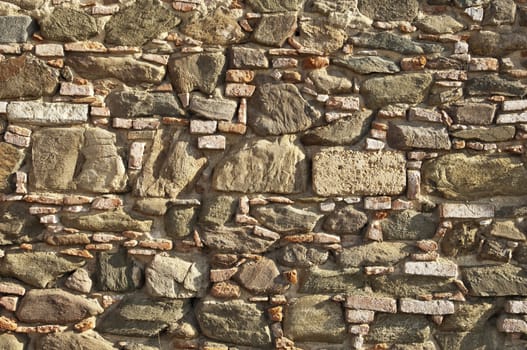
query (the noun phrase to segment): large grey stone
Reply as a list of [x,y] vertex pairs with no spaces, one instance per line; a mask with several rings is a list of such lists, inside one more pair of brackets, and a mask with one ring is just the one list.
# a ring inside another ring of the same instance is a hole
[[3,333],[0,337],[0,348],[1,348],[5,350],[24,350],[25,345],[23,341],[18,337],[12,334],[8,333]]
[[249,140],[238,149],[234,150],[218,163],[214,171],[212,182],[212,186],[215,190],[224,191],[232,191],[250,193],[260,192],[275,193],[299,193],[304,191],[306,187],[306,176],[308,169],[308,163],[303,150],[296,141],[296,136],[285,135],[281,137],[266,139],[255,139]]
[[426,98],[433,79],[430,74],[422,73],[411,73],[396,76],[380,77],[372,78],[365,81],[362,86],[361,91],[365,96],[367,106],[373,109],[380,108],[389,104],[400,103],[417,104],[423,102]]
[[236,101],[222,98],[208,98],[200,95],[194,92],[191,97],[189,108],[189,110],[193,112],[202,117],[209,119],[215,120],[219,120],[232,121],[235,115],[238,106]]
[[488,127],[474,127],[466,129],[459,130],[452,132],[452,136],[462,139],[475,140],[486,142],[497,142],[511,140],[513,139],[516,133],[516,127],[509,125],[500,125],[502,126]]
[[103,231],[119,232],[129,230],[133,230],[145,232],[149,232],[152,225],[152,220],[141,220],[135,219],[121,209],[117,209],[119,210],[93,213],[71,214],[66,214],[62,215],[61,220],[64,225],[82,230],[95,231]]
[[441,53],[444,49],[441,45],[437,44],[421,43],[416,42],[406,37],[390,32],[382,32],[375,34],[364,34],[357,38],[357,46],[363,46],[376,49],[388,50],[408,55],[414,55],[436,53]]
[[28,16],[0,16],[0,43],[22,43],[27,41],[28,37],[32,34],[35,29],[32,18]]
[[272,230],[283,233],[300,233],[311,232],[314,228],[321,216],[310,211],[301,209],[290,205],[272,204],[274,205],[258,206],[251,210],[251,213],[262,225],[267,227]]
[[44,62],[29,55],[10,58],[0,61],[0,99],[16,99],[24,97],[33,98],[37,98],[43,96],[49,96],[54,94],[58,86],[59,74],[58,70],[47,66]]
[[43,36],[48,40],[69,42],[74,41],[80,41],[85,40],[98,34],[97,22],[95,18],[89,15],[84,11],[79,11],[71,8],[61,7],[56,7],[54,10],[39,21],[40,29]]
[[54,350],[58,349],[65,350],[94,349],[103,350],[115,350],[116,348],[109,342],[96,333],[92,331],[77,333],[70,331],[65,331],[67,332],[52,333],[45,335],[37,340],[37,345],[38,349],[43,350]]
[[[263,310],[255,304],[239,300],[220,302],[212,300],[203,300],[198,305],[196,309],[196,316],[201,329],[204,335],[212,339],[242,345],[257,347],[269,346],[271,342],[270,330]],[[227,318],[230,322],[224,322]]]
[[436,191],[446,198],[467,200],[500,195],[518,196],[527,193],[527,172],[523,161],[517,156],[481,154],[477,155],[469,155],[462,153],[453,153],[425,162],[423,169],[423,182],[430,191]]
[[306,271],[304,278],[301,281],[299,292],[307,294],[322,294],[345,293],[349,293],[358,290],[364,286],[364,279],[363,274],[359,268],[342,268],[340,269],[334,266],[327,266],[321,267],[315,266]]
[[391,151],[384,151],[375,153],[335,149],[331,149],[314,154],[312,167],[314,192],[321,196],[344,195],[391,195],[400,194],[406,186],[405,158],[403,154]]
[[466,85],[467,95],[474,96],[503,95],[513,97],[524,97],[527,93],[527,86],[516,80],[509,80],[496,75],[483,75],[469,80]]
[[180,298],[188,298],[203,297],[206,293],[209,283],[209,268],[206,258],[195,254],[191,256],[179,256],[165,257],[158,255],[150,262],[145,271],[145,287],[148,294],[154,297]]
[[173,86],[177,93],[184,93],[199,90],[206,94],[212,94],[215,88],[218,83],[225,64],[225,55],[221,52],[205,53],[193,54],[185,56],[176,56],[171,58],[168,64],[169,75]]
[[416,25],[419,29],[427,33],[436,34],[452,34],[461,31],[465,26],[451,16],[447,15],[441,15],[433,16],[427,15],[417,20]]
[[358,0],[358,10],[365,15],[373,19],[383,21],[392,21],[401,20],[412,21],[417,16],[419,8],[419,0]]
[[133,260],[128,257],[126,250],[120,250],[114,253],[112,252],[102,252],[98,254],[97,265],[97,283],[100,290],[106,291],[121,292],[131,291],[141,286],[140,285],[141,274],[139,266],[136,265]]
[[290,36],[294,33],[296,28],[297,16],[296,12],[287,12],[289,13],[264,14],[260,20],[253,33],[253,40],[264,45],[281,47]]
[[425,317],[420,315],[402,315],[380,314],[370,328],[366,341],[376,342],[397,343],[413,343],[426,341],[430,335],[430,327],[429,323]]
[[237,228],[232,228],[225,227],[221,228],[205,229],[200,232],[200,237],[206,247],[225,253],[256,253],[260,254],[265,252],[272,246],[275,241],[274,240],[264,239],[252,234],[252,229],[247,227]]
[[396,73],[400,71],[399,66],[394,62],[390,60],[377,56],[373,56],[359,57],[350,56],[348,57],[336,58],[332,60],[334,64],[347,68],[355,72],[360,74],[383,73]]
[[4,257],[0,266],[0,275],[15,278],[37,288],[43,288],[55,282],[57,278],[67,273],[75,270],[84,264],[84,262],[74,262],[58,256],[52,252],[32,252],[30,253],[9,253]]
[[463,281],[465,282],[471,296],[481,296],[485,297],[494,296],[527,296],[527,277],[525,271],[520,267],[509,264],[502,264],[502,265],[475,267],[467,267],[463,269]]
[[437,149],[448,150],[451,148],[451,144],[447,128],[443,126],[427,126],[414,123],[392,123],[389,124],[387,139],[389,145],[394,148],[404,150],[410,150],[414,148],[421,149]]
[[312,295],[299,298],[296,302],[286,308],[284,316],[284,333],[286,337],[298,342],[317,342],[340,343],[344,341],[346,334],[346,326],[344,322],[344,317],[342,309],[338,303],[331,301],[329,297],[320,295]]
[[186,113],[181,107],[179,102],[173,94],[167,93],[150,93],[143,91],[119,91],[110,93],[106,98],[105,102],[111,113],[111,117],[138,117],[155,115],[166,116],[181,116]]
[[0,142],[0,154],[2,155],[0,159],[0,192],[10,192],[11,188],[8,180],[11,175],[16,171],[17,171],[21,163],[24,158],[24,153],[14,146],[8,143]]
[[198,17],[182,26],[180,30],[185,34],[206,44],[223,45],[229,45],[237,43],[241,41],[245,38],[245,33],[237,22],[237,17],[230,9],[223,7],[218,7],[213,13],[203,17]]
[[[259,86],[249,102],[248,113],[251,116],[248,121],[250,126],[257,134],[265,136],[270,135],[277,135],[293,133],[305,130],[311,127],[320,116],[320,113],[313,108],[303,97],[296,86],[292,84],[265,84]],[[281,101],[281,103],[276,103],[276,101]]]
[[106,43],[118,45],[141,46],[151,39],[155,38],[157,35],[174,27],[180,23],[180,19],[174,15],[174,11],[164,8],[160,2],[156,0],[140,0],[121,10],[116,14],[111,17],[105,27],[106,34],[105,39]]
[[84,104],[58,103],[27,101],[17,101],[9,103],[7,110],[8,120],[17,123],[30,123],[36,125],[62,125],[79,124],[87,122],[88,118],[88,106]]
[[479,31],[470,36],[468,43],[472,54],[497,57],[507,54],[508,52],[525,49],[527,48],[527,33],[524,29],[520,29],[513,32],[507,32],[499,33],[491,31]]
[[299,23],[299,34],[296,38],[300,44],[304,47],[321,51],[325,54],[330,54],[340,49],[344,44],[347,38],[346,32],[328,21],[324,19],[316,18],[306,18]]
[[281,276],[277,266],[273,260],[264,257],[255,261],[249,261],[241,266],[237,275],[236,278],[243,287],[253,293],[260,294],[281,293],[281,288],[278,279]]
[[248,0],[247,2],[250,7],[254,10],[258,12],[275,12],[292,11],[299,10],[301,6],[305,0]]
[[454,114],[454,119],[457,123],[462,124],[489,125],[492,124],[496,110],[496,106],[494,104],[482,103],[465,103],[456,107]]
[[90,316],[101,314],[105,310],[94,300],[90,300],[84,297],[76,295],[57,289],[32,289],[26,293],[17,309],[17,318],[23,322],[34,323],[52,323],[64,324],[79,321]]
[[344,267],[351,267],[372,266],[379,265],[383,266],[396,264],[403,259],[409,256],[412,251],[412,247],[404,243],[396,242],[375,242],[364,245],[360,245],[348,248],[344,248],[338,257],[338,265]]
[[324,221],[323,226],[324,229],[333,232],[341,234],[350,234],[357,233],[368,223],[368,218],[366,214],[360,211],[356,210],[353,206],[349,205],[335,211],[328,215]]
[[393,212],[389,217],[381,221],[381,226],[384,239],[391,240],[415,240],[430,239],[434,236],[438,223],[436,216],[432,214],[422,213],[409,209],[411,210],[397,211]]

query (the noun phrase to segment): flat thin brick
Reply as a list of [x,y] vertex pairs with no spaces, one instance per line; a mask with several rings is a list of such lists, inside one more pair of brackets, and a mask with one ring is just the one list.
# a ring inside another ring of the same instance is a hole
[[435,261],[429,262],[411,261],[407,261],[404,266],[404,274],[427,276],[448,277],[457,277],[457,265],[451,262]]
[[64,49],[62,45],[58,44],[40,44],[35,46],[35,55],[42,57],[63,57],[64,55]]
[[502,110],[506,112],[515,111],[519,111],[527,109],[527,100],[508,100],[503,102],[502,106]]
[[226,140],[225,136],[219,135],[208,135],[206,136],[200,136],[198,139],[198,148],[201,149],[220,150],[224,150],[226,146]]
[[375,314],[375,312],[370,310],[361,310],[347,309],[346,312],[346,321],[350,323],[358,324],[367,323],[373,322]]
[[351,295],[346,298],[345,308],[360,310],[367,310],[383,312],[390,313],[397,313],[397,304],[396,299],[392,298],[382,297],[375,297],[359,295]]
[[527,300],[510,300],[506,302],[505,307],[505,311],[509,313],[516,314],[527,314]]
[[76,84],[68,82],[62,82],[61,85],[59,94],[66,96],[93,96],[94,92],[93,85],[89,84],[79,85],[81,84]]
[[487,204],[474,204],[452,203],[444,203],[439,206],[440,218],[468,218],[490,218],[494,217],[494,206]]
[[406,298],[402,298],[400,301],[400,308],[401,312],[406,313],[418,314],[431,315],[442,315],[453,314],[455,311],[454,303],[452,301],[444,300],[433,300],[427,301],[417,300]]

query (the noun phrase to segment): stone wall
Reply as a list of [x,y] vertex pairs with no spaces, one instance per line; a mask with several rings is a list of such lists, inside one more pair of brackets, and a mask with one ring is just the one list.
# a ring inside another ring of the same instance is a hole
[[0,8],[0,348],[9,350],[174,349],[227,350],[270,349],[521,350],[527,344],[527,174],[525,150],[527,123],[527,1],[521,0],[124,0],[2,0]]

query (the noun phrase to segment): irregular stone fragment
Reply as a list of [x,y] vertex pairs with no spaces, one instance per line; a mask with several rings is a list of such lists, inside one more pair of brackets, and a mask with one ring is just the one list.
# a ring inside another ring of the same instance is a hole
[[283,248],[279,257],[281,264],[292,267],[310,267],[314,265],[320,265],[324,264],[327,260],[329,256],[329,252],[320,248],[314,247],[310,247],[299,244],[288,244]]
[[347,38],[346,32],[325,20],[311,18],[299,22],[299,36],[296,38],[301,45],[306,48],[318,50],[326,54],[332,53],[341,48]]
[[194,39],[199,40],[206,44],[223,45],[229,45],[237,43],[241,41],[246,37],[244,32],[238,23],[235,16],[232,11],[224,7],[218,7],[213,13],[182,26],[181,31]]
[[374,153],[355,151],[338,150],[334,149],[317,153],[313,158],[313,189],[320,196],[343,195],[389,195],[402,193],[406,185],[405,159],[401,153],[386,151]]
[[248,262],[241,266],[236,278],[244,288],[254,293],[259,294],[279,293],[281,289],[277,279],[281,274],[273,260],[267,258],[263,258],[256,261]]
[[445,49],[440,45],[436,44],[420,43],[415,42],[408,38],[391,32],[381,32],[376,34],[364,34],[358,38],[358,46],[363,46],[375,49],[389,50],[403,54],[410,55],[417,55],[427,53],[440,53]]
[[254,10],[258,12],[265,12],[263,13],[273,12],[294,11],[300,9],[300,6],[303,4],[304,0],[248,0],[247,2],[250,7]]
[[[198,176],[207,163],[207,160],[188,140],[190,136],[183,134],[183,130],[180,129],[173,133],[157,131],[152,145],[151,150],[141,174],[138,178],[135,187],[136,193],[141,196],[149,196],[162,197],[167,196],[174,198],[187,189],[196,181]],[[164,154],[169,154],[166,158]]]
[[451,148],[451,144],[448,132],[445,126],[429,126],[419,125],[415,123],[390,123],[388,129],[387,138],[388,144],[392,147],[397,149],[408,150],[415,148],[422,149],[439,149],[448,150]]
[[430,191],[436,191],[446,198],[468,200],[499,195],[505,195],[518,196],[526,193],[527,179],[527,171],[521,159],[515,156],[499,155],[487,155],[483,154],[471,156],[463,153],[452,153],[426,162],[423,166],[423,182]]
[[[265,84],[258,87],[255,93],[249,102],[248,114],[250,115],[249,124],[256,133],[262,136],[287,134],[305,130],[311,127],[320,116],[320,113],[316,110],[304,99],[295,85],[291,84]],[[277,105],[275,101],[283,101]]]
[[159,84],[163,79],[166,72],[165,67],[138,60],[130,56],[116,57],[85,55],[77,55],[73,54],[66,57],[66,64],[72,68],[77,73],[83,77],[89,79],[103,79],[114,78],[119,80],[128,85],[135,86],[143,83],[154,84]]
[[358,0],[358,8],[361,13],[373,19],[383,21],[392,21],[401,20],[412,21],[417,16],[419,8],[419,2],[416,0],[404,0],[400,1],[396,0]]
[[144,91],[116,91],[111,93],[106,97],[105,102],[110,111],[112,117],[121,117],[126,118],[156,115],[165,116],[183,116],[185,113],[176,97],[172,94],[166,93],[148,93]]
[[384,239],[391,240],[416,240],[429,239],[434,236],[437,226],[439,223],[435,215],[431,214],[417,212],[413,210],[404,210],[406,211],[394,212],[386,219],[381,221],[381,226]]
[[457,6],[462,8],[479,6],[488,4],[493,0],[454,0],[454,4]]
[[[196,309],[196,317],[204,335],[212,339],[235,344],[252,346],[257,347],[268,346],[271,342],[270,330],[263,310],[256,304],[239,300],[220,302],[212,300],[203,300],[198,305]],[[225,323],[225,319],[231,320]]]
[[411,73],[401,75],[378,78],[372,78],[364,82],[360,91],[365,94],[366,103],[370,108],[375,109],[380,108],[388,104],[401,103],[417,104],[423,102],[427,96],[428,90],[432,83],[432,75],[423,73]]
[[223,228],[206,229],[199,233],[204,245],[212,249],[227,253],[257,253],[259,254],[267,251],[274,242],[274,240],[263,239],[254,235],[246,228],[229,228],[225,227]]
[[164,257],[157,254],[147,267],[145,271],[145,287],[148,294],[154,297],[180,298],[186,298],[203,297],[206,293],[209,283],[209,267],[206,259],[193,253],[193,256],[182,256]]
[[168,235],[172,237],[177,238],[183,237],[189,235],[192,231],[196,219],[197,209],[190,207],[191,208],[174,206],[174,207],[169,208],[165,216],[165,229]]
[[342,234],[358,233],[368,222],[368,218],[366,214],[362,212],[357,210],[353,206],[349,205],[334,212],[327,216],[322,227],[326,230],[337,233]]
[[190,102],[189,109],[200,116],[210,119],[215,120],[222,120],[229,121],[233,120],[237,107],[237,103],[232,100],[220,98],[210,98],[204,97],[198,94],[192,94]]
[[174,12],[165,8],[156,0],[140,0],[127,7],[123,8],[116,14],[111,17],[105,27],[105,42],[110,44],[130,46],[141,46],[151,39],[155,38],[160,32],[167,31],[180,23],[180,19],[174,15]]
[[166,214],[167,210],[168,200],[163,198],[139,198],[135,203],[133,209],[138,211],[147,215],[162,216]]
[[9,121],[14,122],[31,123],[37,125],[73,124],[78,124],[86,122],[88,118],[88,106],[80,104],[59,103],[37,102],[30,101],[24,102],[15,101],[10,103],[7,110]]
[[478,242],[477,238],[478,228],[475,224],[469,223],[456,223],[451,230],[448,230],[441,242],[441,248],[443,253],[447,256],[453,256],[464,255],[474,253],[478,246]]
[[[98,253],[97,268],[97,280],[99,289],[105,291],[124,292],[133,290],[141,286],[138,280],[140,278],[140,272],[139,268],[127,255],[126,250],[120,250],[116,253],[104,252]],[[135,278],[134,274],[139,275]]]
[[284,332],[285,336],[295,341],[300,342],[306,341],[336,343],[340,343],[344,341],[346,334],[346,328],[342,309],[339,304],[332,301],[327,296],[317,295],[300,297],[296,302],[286,308],[284,316]]
[[505,141],[513,139],[516,133],[516,129],[514,126],[504,125],[503,126],[489,127],[475,127],[462,130],[454,131],[452,134],[452,136],[462,139],[475,140],[486,142],[496,142]]
[[86,12],[64,7],[56,7],[53,12],[52,12],[39,21],[41,33],[47,40],[68,42],[73,41],[82,41],[94,36],[98,33],[97,23],[95,17],[90,16]]
[[234,46],[230,48],[230,58],[232,66],[238,68],[265,68],[269,67],[269,62],[265,54],[265,50],[250,47],[238,46]]
[[416,22],[416,26],[421,30],[427,33],[436,34],[452,34],[462,30],[465,26],[459,22],[451,16],[447,15],[442,15],[432,16],[428,15],[421,18]]
[[42,350],[52,350],[56,349],[67,350],[92,349],[105,350],[115,350],[116,348],[109,342],[96,333],[91,331],[80,333],[75,333],[71,331],[66,332],[52,333],[45,335],[37,340],[37,347]]
[[410,343],[423,342],[429,338],[430,334],[430,328],[429,323],[424,316],[402,315],[380,314],[370,328],[370,331],[367,337],[367,340],[372,342],[387,343]]
[[466,85],[466,90],[469,96],[475,96],[501,95],[515,97],[524,97],[527,93],[527,86],[516,80],[508,80],[496,75],[484,75],[469,80]]
[[457,123],[462,124],[489,125],[492,124],[496,110],[496,106],[492,104],[482,103],[467,103],[456,107],[455,110],[454,118]]
[[5,350],[24,350],[25,346],[24,342],[18,337],[12,334],[8,333],[3,333],[0,337],[0,348],[4,349]]
[[237,200],[234,196],[224,195],[209,195],[204,197],[200,213],[200,222],[206,225],[219,226],[225,225],[233,219],[237,205]]
[[351,92],[353,84],[348,71],[341,69],[330,68],[328,69],[323,69],[315,70],[309,73],[309,77],[313,82],[318,91],[322,93],[327,94],[347,93]]
[[355,72],[360,74],[383,73],[396,73],[400,71],[399,66],[395,62],[381,57],[375,56],[358,57],[352,56],[348,56],[350,57],[336,58],[331,61],[337,65],[347,68]]
[[10,185],[8,179],[18,168],[20,164],[24,158],[24,154],[16,147],[10,144],[4,142],[0,142],[0,152],[1,156],[0,161],[0,192],[10,191]]
[[517,241],[522,241],[526,240],[525,234],[521,231],[518,228],[513,221],[503,221],[494,221],[490,227],[489,234],[495,237],[505,238],[505,239]]
[[299,293],[314,294],[348,293],[358,290],[364,286],[364,280],[362,272],[359,268],[348,268],[340,269],[334,266],[321,268],[317,266],[310,268],[306,273],[306,275],[303,280],[302,279]]
[[44,96],[49,96],[54,94],[58,86],[58,81],[59,75],[58,70],[50,67],[40,60],[30,55],[25,55],[11,58],[0,61],[0,99],[37,98]]
[[343,249],[338,256],[338,265],[344,267],[355,267],[381,265],[382,266],[393,265],[410,255],[412,251],[411,247],[405,243],[393,242],[386,243],[384,242],[374,242],[364,245],[360,245]]
[[34,27],[32,18],[28,16],[0,16],[0,43],[23,43],[27,41],[28,37],[32,34],[35,29]]
[[300,209],[289,205],[273,204],[275,205],[260,206],[256,207],[250,213],[265,226],[272,230],[283,233],[298,233],[311,232],[314,228],[321,216],[309,211]]
[[470,295],[475,296],[527,296],[527,279],[524,270],[520,267],[509,264],[500,264],[502,265],[477,267],[467,267],[463,269],[463,279],[469,291]]
[[66,214],[62,215],[61,220],[63,224],[69,227],[76,228],[80,230],[97,231],[103,232],[107,231],[114,232],[120,232],[128,230],[145,232],[149,232],[152,224],[152,220],[146,220],[144,221],[135,219],[121,209],[112,211],[93,213],[71,214]]
[[510,32],[498,33],[490,31],[479,31],[470,36],[469,41],[468,41],[471,53],[478,55],[486,56],[499,57],[504,55],[511,51],[521,50],[527,48],[527,38],[525,30],[516,30],[518,31]]
[[500,25],[513,23],[515,19],[517,4],[512,0],[493,0],[490,5],[485,11],[485,15],[484,19],[483,24],[490,25]]
[[445,317],[440,327],[442,331],[470,331],[477,327],[483,326],[488,319],[495,313],[496,307],[491,303],[478,301],[474,303],[460,303],[456,305],[456,313]]
[[278,138],[262,139],[253,139],[242,145],[241,149],[234,151],[221,161],[215,168],[212,181],[212,186],[215,190],[224,191],[232,191],[248,193],[262,192],[273,193],[296,193],[303,192],[306,187],[307,160],[302,148],[295,141],[296,137],[287,135]]
[[223,52],[216,52],[214,53],[202,53],[179,57],[175,57],[171,58],[168,64],[169,75],[173,86],[177,93],[185,93],[198,90],[206,94],[212,94],[219,80],[225,64],[225,57]]
[[295,32],[296,26],[297,16],[296,12],[287,12],[289,13],[269,14],[264,14],[260,20],[252,35],[254,40],[259,43],[264,45],[281,47],[290,36]]
[[87,270],[82,268],[76,270],[73,274],[69,276],[65,283],[66,287],[79,292],[88,294],[91,290],[93,282],[92,281]]
[[0,275],[12,277],[24,282],[32,286],[40,288],[44,288],[49,284],[53,282],[59,277],[68,272],[74,271],[85,263],[81,262],[75,262],[62,258],[51,252],[33,252],[29,253],[14,253],[6,254],[0,265]]
[[[33,237],[41,233],[44,227],[39,221],[39,218],[32,215],[26,215],[29,209],[27,204],[20,202],[15,202],[12,201],[8,202],[0,203],[0,245],[4,245],[16,243],[22,243],[28,239],[28,237]],[[0,152],[1,150],[1,143],[0,145]]]

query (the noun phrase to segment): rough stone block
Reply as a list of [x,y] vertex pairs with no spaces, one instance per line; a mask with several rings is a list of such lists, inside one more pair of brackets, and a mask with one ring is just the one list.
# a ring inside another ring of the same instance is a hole
[[81,104],[56,103],[40,102],[35,102],[31,101],[25,102],[14,101],[8,105],[7,112],[8,120],[15,123],[31,123],[37,125],[64,125],[79,124],[87,122],[88,118],[88,106]]

